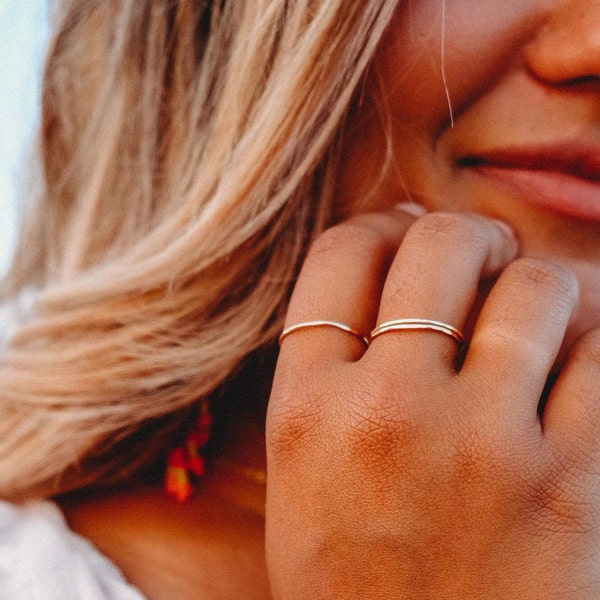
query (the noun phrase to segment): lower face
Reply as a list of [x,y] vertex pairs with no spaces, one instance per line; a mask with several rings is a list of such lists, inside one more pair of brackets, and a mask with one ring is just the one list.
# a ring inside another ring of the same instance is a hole
[[[476,11],[471,0],[407,0],[401,3],[379,50],[367,81],[367,90],[347,132],[345,166],[339,192],[343,214],[383,208],[408,200],[418,202],[429,210],[473,212],[503,220],[512,226],[520,242],[521,255],[549,259],[574,270],[580,285],[580,302],[570,322],[563,350],[567,350],[584,331],[600,325],[600,79],[595,79],[589,45],[578,55],[575,40],[584,40],[591,26],[588,12],[585,23],[559,13],[563,9],[573,11],[579,0],[478,0]],[[600,37],[600,4],[583,0],[579,4],[594,4],[595,29]]]

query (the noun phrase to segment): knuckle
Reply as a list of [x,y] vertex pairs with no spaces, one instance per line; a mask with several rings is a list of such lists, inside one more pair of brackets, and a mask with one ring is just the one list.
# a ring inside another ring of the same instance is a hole
[[375,250],[382,245],[382,240],[380,235],[376,229],[368,224],[365,220],[353,219],[342,223],[324,231],[315,241],[312,245],[308,255],[308,260],[318,261],[333,253],[336,254],[360,248],[364,251]]
[[377,411],[373,410],[369,413],[353,419],[348,429],[347,437],[354,454],[369,467],[385,464],[399,449],[412,446],[417,434],[415,424],[409,419],[402,419],[394,418],[385,410]]
[[413,225],[409,231],[409,235],[421,238],[425,238],[430,241],[433,239],[451,240],[457,243],[484,247],[488,241],[484,229],[479,221],[468,215],[457,213],[434,212],[426,215],[420,219]]
[[539,289],[555,296],[558,300],[562,299],[565,304],[571,304],[577,295],[577,282],[573,274],[566,269],[554,263],[540,259],[528,258],[522,258],[515,261],[508,266],[506,272],[507,276],[512,278],[520,284]]
[[346,427],[344,436],[346,448],[357,468],[371,475],[378,472],[383,478],[391,470],[396,471],[401,455],[405,461],[414,450],[421,435],[420,419],[409,410],[394,410],[394,397],[387,403],[377,391],[365,390],[357,393],[355,388],[353,401],[347,404]]
[[318,433],[320,419],[317,412],[309,408],[312,403],[307,403],[301,407],[297,405],[281,404],[276,408],[270,408],[267,421],[266,434],[266,442],[272,456],[277,463],[282,460],[287,462],[300,454],[304,449]]
[[476,411],[470,410],[456,414],[456,419],[443,421],[444,426],[448,428],[448,434],[443,429],[438,438],[448,440],[447,447],[449,451],[448,459],[451,472],[455,479],[471,485],[489,485],[492,480],[499,485],[509,484],[517,479],[521,469],[528,461],[527,457],[537,454],[537,446],[526,429],[515,427],[511,416],[498,414],[497,410],[486,404]]
[[469,431],[461,430],[461,435],[456,439],[452,445],[449,459],[450,469],[453,474],[454,478],[464,483],[484,482],[488,479],[492,461],[490,455],[487,440],[485,440],[483,434],[475,429],[470,429]]
[[299,453],[318,436],[322,418],[320,408],[327,401],[328,389],[319,384],[318,378],[312,376],[305,370],[297,370],[291,365],[287,367],[280,364],[274,378],[267,412],[266,429],[266,443],[274,457],[291,457]]
[[453,479],[462,485],[470,488],[489,485],[492,480],[499,484],[503,478],[511,478],[519,460],[513,460],[514,450],[511,446],[518,446],[518,441],[507,439],[505,433],[500,431],[500,427],[480,419],[474,419],[469,423],[463,424],[459,430],[459,434],[447,436],[450,441],[448,458],[449,470]]
[[571,468],[562,461],[557,461],[539,476],[531,490],[531,497],[538,523],[543,524],[542,530],[562,533],[573,532],[584,532],[589,528],[592,511],[589,510],[592,499],[579,469]]

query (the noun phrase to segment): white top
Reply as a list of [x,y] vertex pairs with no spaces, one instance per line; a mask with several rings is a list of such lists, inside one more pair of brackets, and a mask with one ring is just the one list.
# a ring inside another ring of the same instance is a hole
[[135,588],[127,583],[117,568],[88,541],[70,530],[61,511],[55,504],[48,501],[35,501],[20,505],[16,505],[0,501],[0,600],[144,600],[144,596]]
[[[144,600],[144,596],[135,588],[126,582],[120,571],[87,540],[70,530],[62,513],[56,504],[48,501],[33,501],[20,505],[0,501],[0,600]],[[11,336],[18,324],[32,319],[34,293],[24,293],[15,303],[0,306],[0,351],[9,344]]]

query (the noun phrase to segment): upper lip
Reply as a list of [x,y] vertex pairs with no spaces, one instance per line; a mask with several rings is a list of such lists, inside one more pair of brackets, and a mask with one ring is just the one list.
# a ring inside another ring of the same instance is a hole
[[466,167],[487,167],[511,169],[543,171],[563,174],[591,181],[600,181],[600,145],[583,145],[579,143],[566,142],[564,143],[534,147],[505,148],[466,154],[457,161],[459,166]]

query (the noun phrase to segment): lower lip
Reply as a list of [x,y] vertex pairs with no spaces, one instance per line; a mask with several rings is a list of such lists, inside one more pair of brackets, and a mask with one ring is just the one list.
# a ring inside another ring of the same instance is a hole
[[600,222],[600,182],[591,181],[556,172],[487,166],[473,167],[474,171],[484,176],[498,180],[515,191],[531,205],[546,211],[581,220]]

